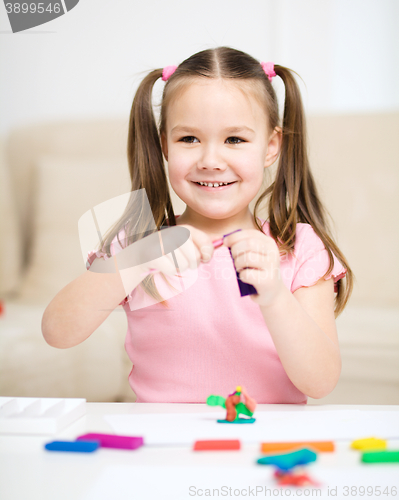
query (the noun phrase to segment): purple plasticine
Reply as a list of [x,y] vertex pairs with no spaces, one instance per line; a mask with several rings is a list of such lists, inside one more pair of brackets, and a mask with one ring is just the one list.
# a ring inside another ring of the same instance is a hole
[[109,434],[91,433],[78,436],[77,440],[96,440],[100,442],[101,447],[112,448],[125,449],[129,449],[133,450],[143,446],[144,442],[142,437],[138,437],[115,435]]
[[[243,282],[240,278],[238,273],[236,270],[236,275],[239,288],[241,296],[245,296],[253,294],[257,294],[257,292],[254,286],[248,283]],[[223,235],[223,238],[238,231],[242,231],[239,229],[225,235]],[[234,262],[230,247],[229,246],[229,251],[233,261]]]

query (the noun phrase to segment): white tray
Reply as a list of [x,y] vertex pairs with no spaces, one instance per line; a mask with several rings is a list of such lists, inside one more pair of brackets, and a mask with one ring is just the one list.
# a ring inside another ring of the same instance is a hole
[[0,434],[54,434],[60,431],[85,414],[86,410],[85,405],[87,400],[83,399],[43,398],[31,398],[19,397],[15,398],[7,397],[0,397]]

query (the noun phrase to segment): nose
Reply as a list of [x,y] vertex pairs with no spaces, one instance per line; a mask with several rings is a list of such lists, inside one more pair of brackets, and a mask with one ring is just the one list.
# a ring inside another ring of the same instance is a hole
[[197,165],[199,169],[204,170],[225,170],[227,166],[225,161],[217,147],[218,146],[212,145],[208,145],[201,148],[201,154],[198,160]]

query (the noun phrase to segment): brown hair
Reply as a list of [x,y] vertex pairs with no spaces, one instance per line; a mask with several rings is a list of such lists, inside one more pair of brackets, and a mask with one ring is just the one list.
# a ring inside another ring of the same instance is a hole
[[[344,256],[334,241],[327,223],[325,209],[320,201],[308,161],[305,120],[301,96],[292,70],[278,65],[274,66],[276,74],[283,80],[285,87],[285,100],[282,124],[280,126],[277,97],[271,83],[257,60],[245,53],[228,47],[219,47],[198,52],[181,63],[165,84],[162,97],[159,127],[153,114],[152,95],[154,84],[162,75],[162,69],[153,70],[143,80],[138,88],[131,107],[127,148],[132,192],[145,188],[157,229],[167,223],[172,226],[176,223],[167,182],[160,139],[160,135],[166,131],[167,110],[171,100],[177,96],[182,89],[199,78],[222,78],[246,85],[265,109],[270,132],[281,126],[282,132],[282,145],[275,179],[256,201],[253,215],[256,226],[263,232],[257,216],[260,204],[269,196],[268,210],[271,235],[278,245],[280,252],[294,252],[297,223],[309,223],[320,238],[328,252],[330,263],[324,277],[334,268],[333,253],[347,270],[345,281],[338,280],[335,301],[335,316],[339,315],[347,304],[353,287],[353,274]],[[122,217],[105,238],[103,248],[109,248],[112,240],[123,227],[128,235],[123,247],[154,231],[149,220],[135,216],[138,209],[132,201]],[[148,294],[160,301],[162,300],[150,275],[143,280],[141,284]],[[132,235],[133,222],[135,229]]]

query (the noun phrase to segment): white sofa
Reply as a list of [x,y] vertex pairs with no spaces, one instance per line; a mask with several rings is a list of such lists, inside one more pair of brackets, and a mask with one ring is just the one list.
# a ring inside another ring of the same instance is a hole
[[[41,335],[41,319],[44,309],[55,294],[70,281],[85,271],[84,260],[80,249],[77,225],[80,216],[95,205],[128,191],[130,186],[125,155],[128,119],[81,120],[39,124],[16,129],[0,141],[0,295],[4,303],[4,311],[0,318],[0,396],[84,397],[89,401],[134,401],[134,395],[126,382],[131,366],[124,350],[126,319],[122,308],[118,307],[93,335],[80,345],[68,350],[54,349],[46,344]],[[349,260],[357,279],[350,304],[337,321],[343,360],[342,376],[335,390],[327,397],[311,403],[399,404],[399,271],[397,252],[399,235],[396,217],[398,206],[399,153],[395,145],[399,130],[399,114],[382,114],[366,116],[321,116],[309,118],[309,134],[313,172],[326,205],[335,222],[334,231],[340,246]],[[171,190],[175,214],[183,213],[185,205]]]

